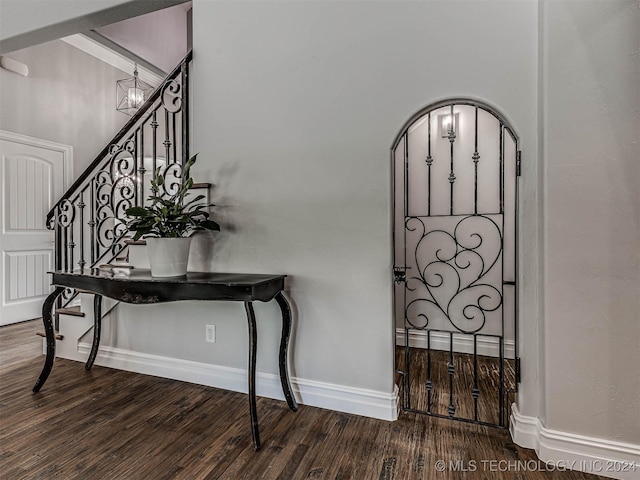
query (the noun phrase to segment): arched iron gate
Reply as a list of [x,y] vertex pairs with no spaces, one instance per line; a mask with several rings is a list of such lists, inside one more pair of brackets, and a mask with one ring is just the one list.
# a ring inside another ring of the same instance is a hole
[[520,173],[519,139],[504,117],[489,106],[475,100],[453,99],[431,105],[414,115],[404,126],[391,148],[394,176],[394,265],[397,344],[405,347],[397,359],[402,381],[403,410],[505,428],[508,393],[515,391],[519,376],[517,309],[518,287],[517,237],[518,233],[518,177]]

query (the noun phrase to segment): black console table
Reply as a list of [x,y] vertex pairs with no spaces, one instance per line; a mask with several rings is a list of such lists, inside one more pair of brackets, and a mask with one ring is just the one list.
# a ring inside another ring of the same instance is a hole
[[292,392],[288,374],[287,361],[288,346],[291,330],[291,313],[289,305],[283,294],[285,275],[208,273],[202,272],[189,272],[186,276],[161,278],[151,276],[149,270],[111,269],[94,269],[71,272],[53,272],[52,284],[56,288],[46,299],[43,306],[43,319],[47,346],[44,366],[32,392],[38,392],[46,381],[52,369],[55,356],[55,334],[52,319],[52,308],[57,297],[67,288],[83,289],[94,293],[94,323],[92,348],[85,366],[87,370],[91,368],[97,355],[100,340],[102,296],[133,304],[150,304],[183,300],[244,301],[249,331],[249,359],[248,378],[250,415],[254,449],[260,450],[259,428],[256,407],[256,390],[255,385],[257,332],[253,301],[269,301],[273,299],[278,303],[282,316],[282,329],[279,353],[279,369],[282,388],[289,408],[295,412],[298,407]]

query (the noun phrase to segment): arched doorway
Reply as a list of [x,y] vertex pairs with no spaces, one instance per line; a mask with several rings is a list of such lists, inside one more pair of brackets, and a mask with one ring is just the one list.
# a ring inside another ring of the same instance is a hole
[[515,392],[519,380],[517,303],[518,293],[517,239],[518,235],[518,181],[520,162],[519,140],[513,128],[497,110],[481,101],[458,98],[435,103],[419,111],[405,124],[392,145],[394,201],[394,260],[397,369],[401,385],[403,410],[493,426],[506,427],[509,394]]

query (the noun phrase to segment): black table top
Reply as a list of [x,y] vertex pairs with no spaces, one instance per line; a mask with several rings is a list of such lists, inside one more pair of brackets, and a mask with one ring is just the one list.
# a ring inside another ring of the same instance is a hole
[[53,271],[52,285],[83,289],[129,303],[157,303],[181,300],[205,300],[268,301],[284,289],[285,275],[203,272],[189,272],[183,277],[153,277],[147,269],[106,268],[102,269],[87,269],[70,272]]

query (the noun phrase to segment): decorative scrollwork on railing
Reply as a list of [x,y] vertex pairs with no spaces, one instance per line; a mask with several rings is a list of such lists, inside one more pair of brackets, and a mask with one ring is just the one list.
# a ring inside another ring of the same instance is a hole
[[76,213],[74,204],[68,199],[64,199],[59,205],[56,220],[58,225],[62,227],[69,227],[73,222],[75,218]]
[[174,79],[166,81],[162,88],[161,101],[163,106],[168,112],[173,113],[180,111],[182,107],[182,101],[181,94],[182,87],[180,83]]
[[113,184],[111,176],[108,171],[102,170],[96,174],[94,179],[95,189],[96,215],[98,219],[106,218],[110,213],[104,210],[107,208],[111,211],[111,192]]
[[108,145],[98,155],[50,211],[47,215],[47,227],[55,231],[56,252],[55,269],[71,270],[77,267],[92,267],[111,262],[119,256],[125,247],[125,240],[128,235],[125,220],[125,213],[128,208],[143,204],[150,193],[148,189],[152,179],[151,171],[161,164],[166,179],[165,188],[169,193],[175,192],[181,173],[181,163],[189,156],[188,133],[188,117],[182,117],[182,108],[189,104],[186,96],[188,91],[182,84],[182,79],[186,77],[191,56],[190,52],[167,78],[146,100],[143,108],[134,114]]
[[103,170],[98,172],[94,180],[95,184],[95,229],[97,246],[103,249],[108,248],[113,240],[112,233],[112,220],[113,216],[112,197],[113,184],[111,175],[108,170]]
[[415,258],[418,274],[407,279],[407,290],[413,292],[423,291],[420,297],[408,302],[405,313],[408,322],[413,328],[425,329],[431,320],[446,319],[457,330],[464,333],[476,333],[484,327],[486,320],[486,312],[496,311],[502,304],[502,292],[488,281],[487,275],[498,261],[502,250],[502,235],[499,227],[490,217],[478,215],[466,216],[456,224],[452,232],[440,228],[428,231],[423,219],[418,217],[410,217],[405,224],[408,232],[416,232],[419,236],[415,251]]
[[96,229],[96,240],[101,254],[104,249],[110,248],[114,240],[113,217],[107,217],[97,222]]
[[110,150],[111,159],[110,163],[111,173],[112,177],[123,176],[130,176],[135,175],[135,142],[129,138],[121,145],[111,145]]
[[76,290],[72,288],[65,288],[62,293],[61,296],[65,301],[67,301],[73,298],[76,294]]
[[[135,205],[135,199],[138,183],[136,163],[136,158],[135,142],[129,139],[120,146],[112,146],[111,155],[110,167],[112,183],[111,198],[111,207],[113,214],[116,218],[122,217],[127,209]],[[116,223],[115,228],[119,225]]]
[[182,175],[182,164],[178,163],[171,163],[165,167],[162,171],[165,180],[163,188],[164,188],[164,192],[168,195],[172,195],[176,193],[179,187],[181,181]]

